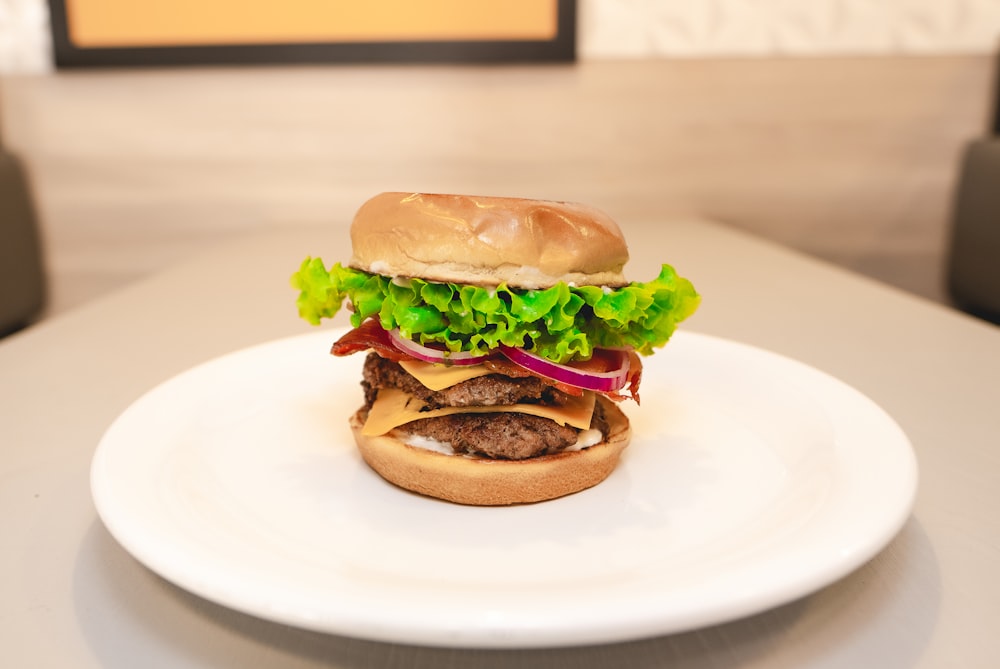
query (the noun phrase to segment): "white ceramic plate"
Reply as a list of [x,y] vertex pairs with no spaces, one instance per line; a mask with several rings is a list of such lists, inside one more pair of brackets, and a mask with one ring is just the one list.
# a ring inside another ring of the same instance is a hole
[[92,464],[92,490],[98,513],[114,537],[143,564],[183,588],[234,609],[295,626],[375,640],[466,647],[534,647],[618,641],[680,631],[745,616],[803,596],[849,573],[884,547],[908,518],[916,490],[916,463],[906,436],[882,410],[852,388],[806,365],[745,345],[683,331],[646,363],[639,407],[626,403],[635,435],[618,469],[599,487],[538,505],[503,508],[464,507],[417,496],[389,485],[362,464],[347,427],[347,417],[361,404],[360,368],[364,355],[335,359],[326,352],[337,333],[328,330],[249,348],[200,365],[156,387],[125,411],[103,437]]

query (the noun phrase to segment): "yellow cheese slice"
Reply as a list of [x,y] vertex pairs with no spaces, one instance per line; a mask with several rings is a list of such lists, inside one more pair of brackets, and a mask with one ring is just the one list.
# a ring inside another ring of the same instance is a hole
[[362,429],[362,434],[368,436],[382,435],[399,426],[418,419],[429,418],[465,413],[486,413],[509,412],[521,413],[548,418],[562,425],[568,425],[583,430],[589,429],[596,398],[593,393],[586,392],[580,397],[573,397],[566,405],[558,407],[524,404],[494,406],[446,407],[422,412],[423,402],[400,390],[393,388],[382,388],[379,392]]
[[479,364],[465,366],[436,364],[420,361],[406,360],[399,363],[402,368],[429,389],[435,391],[443,390],[466,380],[490,374],[490,370]]

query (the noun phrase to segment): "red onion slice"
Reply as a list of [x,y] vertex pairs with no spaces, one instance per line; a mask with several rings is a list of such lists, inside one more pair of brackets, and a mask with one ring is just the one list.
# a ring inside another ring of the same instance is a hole
[[468,352],[455,352],[427,347],[402,336],[398,329],[393,329],[388,332],[391,341],[398,349],[417,359],[430,363],[461,366],[479,364],[490,356]]
[[[591,361],[569,365],[559,364],[525,350],[501,345],[501,351],[513,362],[536,374],[570,385],[599,392],[611,392],[619,390],[626,385],[630,365],[628,351],[609,349],[596,349]],[[596,367],[603,371],[593,371]],[[608,362],[600,366],[601,362]]]

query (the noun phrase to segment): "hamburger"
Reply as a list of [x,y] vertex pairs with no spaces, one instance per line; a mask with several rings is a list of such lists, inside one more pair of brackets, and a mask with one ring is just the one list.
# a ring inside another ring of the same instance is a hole
[[292,278],[300,316],[314,325],[334,316],[346,303],[353,328],[331,345],[333,356],[363,354],[363,404],[349,420],[362,459],[384,479],[406,490],[460,504],[497,505],[532,503],[564,496],[601,483],[614,469],[631,436],[630,422],[618,403],[639,400],[642,358],[667,342],[678,324],[694,312],[700,299],[692,284],[665,264],[656,278],[646,283],[627,282],[623,273],[629,251],[618,225],[604,212],[581,204],[512,198],[412,193],[382,193],[365,202],[356,213],[350,231],[353,253],[348,263],[329,267],[319,258],[307,257]]

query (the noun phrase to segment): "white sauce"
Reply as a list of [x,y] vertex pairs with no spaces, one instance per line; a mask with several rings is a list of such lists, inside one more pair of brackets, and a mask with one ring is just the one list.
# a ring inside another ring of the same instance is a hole
[[442,442],[435,439],[418,435],[409,434],[404,440],[407,445],[447,455],[455,455],[454,450],[449,442]]
[[598,444],[603,440],[603,435],[598,429],[588,429],[580,432],[576,444],[567,448],[566,451],[574,451],[585,450],[585,449]]

